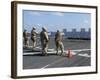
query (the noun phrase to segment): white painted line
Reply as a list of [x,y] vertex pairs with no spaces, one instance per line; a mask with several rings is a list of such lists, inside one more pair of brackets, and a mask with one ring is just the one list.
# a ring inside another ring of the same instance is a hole
[[[26,54],[26,52],[22,55],[29,55],[38,54],[42,54],[42,52],[28,52],[30,53],[27,52]],[[47,54],[56,54],[56,51],[49,51],[51,52],[47,52]],[[71,54],[76,55],[74,54],[78,54],[72,51],[71,52],[71,53]],[[64,53],[65,55],[69,52],[65,51],[64,51],[63,55]],[[58,51],[59,54],[61,51]]]
[[74,51],[88,51],[92,49],[79,49],[77,50],[71,50]]
[[35,47],[40,49],[42,48],[39,47]]
[[50,64],[48,64],[45,66],[40,69],[43,69],[50,66],[59,62],[65,59],[63,58],[61,59],[59,59]]
[[[84,51],[88,51],[92,49],[79,49],[77,50],[71,50],[71,54],[76,55],[77,53],[73,51],[78,51],[79,52]],[[42,54],[41,51],[39,52],[32,52],[30,53],[26,52],[28,53],[23,53],[23,55],[31,55],[38,54]],[[47,55],[48,54],[56,54],[56,50],[52,49],[48,49]],[[82,54],[77,54],[80,56],[84,56],[88,57],[86,56],[90,57],[91,56],[84,54],[86,55]],[[68,52],[67,51],[69,50],[64,50],[64,53],[62,54],[66,55]],[[59,49],[58,53],[62,52],[60,51]],[[37,48],[39,48],[38,46]]]
[[[24,56],[37,54],[43,54],[40,52],[32,52],[30,53],[25,53],[23,54]],[[87,54],[88,53],[84,53],[82,54],[78,54],[78,56],[86,57],[90,58],[92,56]],[[53,52],[49,52],[46,54],[56,54],[56,51],[51,51]],[[73,55],[76,55],[78,53],[71,51],[72,56]],[[63,56],[66,56],[67,54],[65,51],[64,52]],[[47,65],[45,66],[49,66],[51,65]],[[59,52],[60,52],[60,51],[59,50]]]
[[[42,52],[34,52],[28,53],[29,52],[22,54],[24,55],[31,55],[38,54],[42,54]],[[49,53],[54,54],[54,52],[48,52],[47,55]]]
[[88,57],[92,57],[86,53],[83,54],[78,54],[78,56]]

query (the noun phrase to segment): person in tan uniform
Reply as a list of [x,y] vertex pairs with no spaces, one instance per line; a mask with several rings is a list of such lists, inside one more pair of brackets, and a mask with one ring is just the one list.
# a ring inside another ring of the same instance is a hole
[[48,45],[49,40],[48,36],[48,32],[47,32],[46,28],[43,27],[41,32],[40,35],[41,42],[42,52],[43,55],[47,55]]
[[28,47],[29,45],[29,41],[28,34],[27,30],[24,30],[23,34],[24,42],[25,47]]
[[62,41],[62,35],[60,31],[58,29],[55,35],[55,39],[56,49],[56,54],[58,54],[58,53],[59,47],[61,51],[61,55],[64,51],[64,47]]
[[33,51],[36,46],[36,37],[37,33],[35,28],[33,27],[31,31],[31,39],[33,43]]

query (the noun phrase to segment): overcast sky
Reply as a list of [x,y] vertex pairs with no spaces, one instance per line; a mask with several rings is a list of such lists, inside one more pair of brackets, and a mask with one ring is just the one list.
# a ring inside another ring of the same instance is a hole
[[79,32],[80,28],[85,28],[87,30],[89,29],[91,25],[90,26],[91,22],[91,14],[87,13],[83,13],[67,12],[57,12],[47,11],[49,12],[45,11],[36,11],[32,10],[34,11],[28,10],[23,10],[23,23],[24,29],[25,29],[29,30],[27,31],[30,32],[33,26],[38,30],[36,31],[41,31],[41,27],[45,26],[48,30],[49,31],[56,31],[58,29],[62,30],[63,29],[68,29],[66,30],[71,31],[72,28],[76,28]]

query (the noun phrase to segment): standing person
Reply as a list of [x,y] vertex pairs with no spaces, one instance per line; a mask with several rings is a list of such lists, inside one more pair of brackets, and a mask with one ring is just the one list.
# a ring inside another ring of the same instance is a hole
[[31,39],[33,43],[33,51],[36,46],[36,37],[37,33],[35,28],[33,26],[31,33]]
[[48,34],[46,28],[43,27],[41,32],[40,35],[41,42],[42,50],[42,54],[47,55],[48,45],[49,37],[48,39]]
[[57,52],[55,53],[58,54],[59,47],[61,50],[61,55],[64,51],[64,47],[62,41],[62,35],[60,31],[58,29],[55,35],[55,39],[56,49]]
[[28,34],[27,30],[24,30],[23,35],[24,39],[24,43],[25,47],[28,47],[29,45],[29,41]]

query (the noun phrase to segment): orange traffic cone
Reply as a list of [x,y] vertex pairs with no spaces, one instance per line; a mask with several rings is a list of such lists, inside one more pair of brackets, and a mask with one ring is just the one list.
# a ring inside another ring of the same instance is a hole
[[67,57],[70,58],[72,58],[72,53],[70,49],[68,49]]

